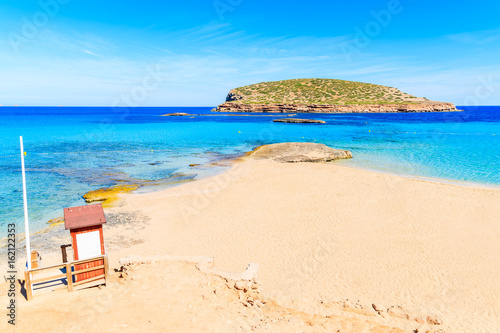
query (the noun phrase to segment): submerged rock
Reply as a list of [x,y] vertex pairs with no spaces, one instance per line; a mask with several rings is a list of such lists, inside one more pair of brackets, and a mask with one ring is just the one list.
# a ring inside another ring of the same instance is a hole
[[188,116],[191,114],[185,113],[177,112],[179,113],[172,113],[161,115],[162,116]]
[[288,118],[284,119],[274,119],[273,122],[292,123],[314,123],[325,124],[326,122],[321,120],[307,119],[301,119]]
[[50,225],[49,227],[53,227],[61,224],[64,223],[64,217],[57,217],[59,218],[54,218],[46,222],[46,223]]
[[279,162],[286,163],[309,162],[327,162],[339,159],[343,159],[352,158],[352,152],[345,150],[333,149],[323,144],[300,142],[291,142],[289,143],[282,143],[260,146],[255,149],[246,157],[250,159],[270,159]]
[[102,201],[104,206],[109,205],[118,198],[118,194],[123,193],[130,192],[135,190],[140,186],[136,185],[120,185],[112,187],[103,188],[86,193],[83,197],[87,203],[98,201]]

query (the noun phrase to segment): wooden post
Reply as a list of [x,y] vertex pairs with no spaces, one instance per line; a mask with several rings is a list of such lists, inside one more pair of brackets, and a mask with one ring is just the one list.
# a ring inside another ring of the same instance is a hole
[[66,263],[68,261],[67,258],[67,247],[71,247],[73,245],[69,244],[66,244],[68,245],[61,245],[62,259],[63,263]]
[[71,264],[67,263],[66,264],[66,272],[67,282],[68,292],[73,292],[73,278]]
[[32,300],[33,297],[32,292],[31,280],[29,271],[25,271],[25,282],[26,296],[28,301]]
[[39,268],[38,256],[38,252],[36,250],[32,250],[34,251],[31,251],[31,267],[34,268]]
[[106,287],[108,285],[109,277],[109,266],[107,253],[104,257],[104,269],[105,279],[105,283]]

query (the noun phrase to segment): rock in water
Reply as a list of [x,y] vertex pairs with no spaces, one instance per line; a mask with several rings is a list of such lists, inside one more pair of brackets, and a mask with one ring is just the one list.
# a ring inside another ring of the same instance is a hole
[[62,224],[64,221],[64,217],[57,217],[59,218],[55,218],[48,221],[46,223],[51,225],[55,225]]
[[162,116],[188,116],[191,114],[179,112],[177,113],[172,113],[161,115]]
[[136,190],[140,185],[118,185],[112,187],[106,188],[102,188],[97,190],[91,191],[82,196],[87,203],[91,203],[97,201],[103,201],[103,207],[109,207],[111,203],[117,200],[118,194],[130,192]]
[[292,123],[314,123],[325,124],[326,122],[321,120],[305,119],[299,119],[288,118],[284,119],[274,119],[273,122]]
[[292,142],[288,143],[282,143],[260,146],[250,153],[247,158],[254,159],[271,159],[278,162],[286,163],[309,162],[327,162],[339,159],[343,159],[352,158],[352,152],[345,150],[334,149],[322,144],[311,143],[303,142]]

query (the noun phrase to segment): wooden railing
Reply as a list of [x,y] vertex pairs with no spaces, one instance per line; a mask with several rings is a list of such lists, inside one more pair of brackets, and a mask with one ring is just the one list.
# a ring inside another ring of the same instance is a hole
[[[26,296],[28,301],[32,300],[35,285],[55,283],[59,282],[61,285],[42,287],[44,286],[38,287],[39,289],[50,288],[50,291],[65,289],[72,293],[74,287],[99,280],[104,278],[104,284],[107,284],[109,277],[109,267],[107,254],[100,256],[82,260],[74,261],[56,265],[40,268],[36,268],[25,271],[25,282]],[[104,274],[80,281],[73,282],[73,276],[78,274],[102,269],[104,270]],[[103,261],[104,264],[88,268],[76,270],[76,265],[79,265],[97,261]],[[66,272],[55,275],[45,276],[36,279],[34,275],[42,275],[51,271],[65,269]],[[63,283],[65,279],[66,284]]]

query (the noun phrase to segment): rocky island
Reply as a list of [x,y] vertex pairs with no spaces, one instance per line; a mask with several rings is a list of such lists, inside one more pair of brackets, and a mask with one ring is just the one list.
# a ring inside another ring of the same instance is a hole
[[251,112],[274,113],[384,113],[407,112],[443,112],[458,111],[453,103],[433,101],[405,93],[396,88],[373,84],[333,79],[294,79],[281,81],[259,83],[234,89],[227,95],[226,102],[211,111],[218,112]]

